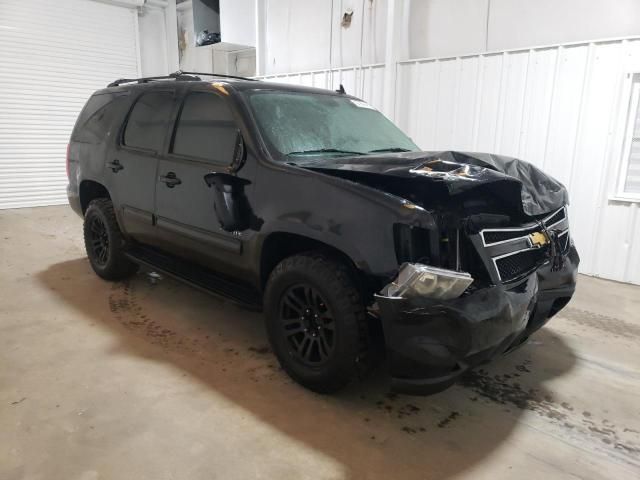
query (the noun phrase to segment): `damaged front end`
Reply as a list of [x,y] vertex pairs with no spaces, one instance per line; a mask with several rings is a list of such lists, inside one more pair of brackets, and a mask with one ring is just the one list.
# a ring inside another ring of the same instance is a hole
[[382,158],[343,158],[305,166],[404,198],[433,217],[438,228],[428,229],[401,223],[393,225],[398,272],[375,296],[374,309],[382,322],[393,389],[407,393],[431,393],[444,389],[466,370],[515,348],[567,304],[574,292],[579,258],[570,236],[567,211],[568,195],[561,184],[526,162],[496,155],[449,152],[432,153],[414,152]]
[[[406,393],[434,393],[447,387],[468,369],[517,347],[567,304],[574,292],[579,258],[570,237],[566,208],[562,207],[543,218],[519,225],[494,226],[494,222],[471,216],[461,218],[457,229],[444,229],[445,237],[437,236],[440,241],[440,254],[421,257],[430,263],[437,259],[444,268],[418,263],[403,262],[396,278],[388,284],[375,296],[378,313],[383,325],[393,388]],[[398,253],[414,260],[409,249],[401,246]]]
[[[410,263],[403,264],[397,277],[375,296],[378,313],[383,325],[393,388],[406,393],[434,393],[447,387],[468,369],[517,347],[567,304],[574,292],[579,257],[570,239],[564,208],[542,221],[514,227],[488,228],[477,231],[466,229],[458,234],[466,239],[460,248],[472,251],[480,263],[457,262],[459,267],[467,267],[474,272],[451,270]],[[548,225],[554,227],[551,234],[544,233]],[[561,240],[551,240],[551,235]]]

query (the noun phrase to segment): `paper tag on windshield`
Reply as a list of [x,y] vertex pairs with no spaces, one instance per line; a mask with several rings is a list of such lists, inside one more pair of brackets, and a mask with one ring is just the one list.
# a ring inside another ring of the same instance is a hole
[[351,100],[350,99],[351,103],[360,108],[365,108],[373,110],[376,110],[376,108],[370,105],[363,101],[359,100]]

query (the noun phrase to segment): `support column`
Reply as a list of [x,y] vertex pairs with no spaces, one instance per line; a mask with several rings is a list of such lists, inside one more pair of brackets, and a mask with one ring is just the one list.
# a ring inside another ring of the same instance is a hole
[[168,73],[174,72],[179,69],[178,35],[177,24],[177,19],[176,0],[167,0],[167,6],[164,10],[165,18],[165,31],[167,39],[167,46],[166,50]]
[[256,42],[256,76],[260,76],[265,74],[266,64],[265,65],[266,45],[266,16],[267,14],[265,2],[264,0],[255,0],[255,20]]
[[397,77],[397,63],[408,56],[408,15],[410,8],[410,0],[387,0],[387,17],[385,51],[385,68],[383,102],[383,113],[393,121],[395,118],[395,104]]

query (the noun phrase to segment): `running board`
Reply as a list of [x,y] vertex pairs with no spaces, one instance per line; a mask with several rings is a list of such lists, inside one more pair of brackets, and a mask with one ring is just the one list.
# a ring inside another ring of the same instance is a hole
[[135,246],[126,252],[126,256],[134,262],[167,275],[206,292],[253,310],[262,310],[261,296],[258,291],[246,285],[219,275],[199,265],[165,254],[154,249],[139,246]]

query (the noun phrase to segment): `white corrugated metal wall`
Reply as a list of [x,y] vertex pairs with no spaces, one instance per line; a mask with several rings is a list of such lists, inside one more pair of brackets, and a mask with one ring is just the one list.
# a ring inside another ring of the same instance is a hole
[[65,170],[66,148],[75,119],[90,94],[117,78],[138,75],[137,10],[89,0],[0,0],[0,208],[61,204],[67,202],[65,189],[67,182]]
[[[640,216],[637,203],[614,200],[624,131],[623,113],[628,103],[623,86],[628,72],[640,72],[640,38],[623,39],[489,53],[450,58],[410,60],[398,63],[394,119],[425,150],[451,149],[492,152],[519,157],[531,162],[558,178],[568,187],[571,199],[570,218],[574,238],[582,257],[581,272],[616,280],[640,284]],[[272,80],[306,84],[326,88],[335,88],[341,81],[348,91],[380,107],[384,85],[384,65],[270,76]]]
[[[348,93],[364,99],[372,105],[381,110],[383,109],[384,74],[385,67],[383,63],[363,66],[350,67],[295,73],[273,75],[260,77],[268,80],[282,83],[297,84],[314,87],[335,90],[342,84]],[[384,112],[390,117],[392,112]]]

